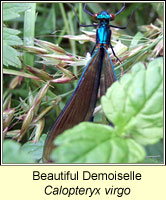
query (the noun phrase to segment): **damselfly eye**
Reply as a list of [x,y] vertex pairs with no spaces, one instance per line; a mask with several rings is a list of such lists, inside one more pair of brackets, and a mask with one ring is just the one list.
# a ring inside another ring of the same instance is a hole
[[96,13],[93,15],[94,19],[97,19],[98,13]]
[[110,14],[110,19],[112,22],[115,18],[115,15],[114,14]]

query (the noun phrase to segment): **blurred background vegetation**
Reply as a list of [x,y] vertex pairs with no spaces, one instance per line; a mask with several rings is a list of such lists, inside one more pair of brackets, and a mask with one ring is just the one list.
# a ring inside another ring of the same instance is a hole
[[[47,67],[47,62],[39,62],[41,59],[36,52],[30,54],[25,50],[24,46],[33,46],[34,44],[33,37],[40,40],[50,42],[59,46],[67,52],[65,55],[75,56],[76,55],[83,59],[94,46],[94,42],[87,41],[86,43],[81,43],[77,41],[69,39],[72,34],[72,36],[82,35],[82,30],[87,31],[93,31],[93,28],[80,28],[71,7],[66,3],[20,3],[21,9],[19,10],[16,3],[3,3],[3,27],[17,30],[20,32],[15,34],[21,40],[17,43],[12,43],[8,42],[8,45],[16,50],[21,64],[19,65],[12,55],[9,59],[10,63],[4,63],[3,90],[3,108],[7,113],[4,114],[5,124],[3,136],[6,138],[12,138],[19,139],[20,129],[25,136],[21,142],[24,143],[35,137],[36,142],[40,137],[41,133],[47,133],[58,115],[69,98],[75,86],[77,81],[69,81],[65,85],[62,80],[61,84],[52,83],[52,86],[45,89],[43,97],[40,93],[45,85],[43,80],[39,81],[32,78],[21,78],[19,72],[23,72],[27,73],[26,65],[37,68],[41,70],[45,70],[48,74],[54,77],[60,77],[59,70],[49,65]],[[119,35],[118,39],[128,34],[128,39],[122,41],[125,45],[129,46],[139,31],[143,32],[144,36],[152,39],[154,38],[149,36],[155,28],[149,26],[152,24],[160,30],[156,37],[161,36],[163,27],[162,26],[164,11],[163,3],[127,3],[124,11],[116,17],[115,21],[110,23],[119,26],[125,26],[132,11],[136,9],[134,14],[126,30],[115,30],[115,35]],[[121,3],[88,3],[87,8],[94,13],[104,10],[114,13],[118,11],[124,5]],[[72,3],[82,24],[91,24],[95,22],[92,17],[83,12],[83,3]],[[34,101],[40,98],[39,104],[34,107],[38,107],[32,115],[29,124],[24,124],[26,119],[28,110],[34,105]],[[82,67],[78,68],[72,66],[68,68],[77,78],[81,73]],[[151,54],[146,57],[141,57],[140,61],[144,61],[146,66],[146,61],[152,59]],[[6,33],[3,36],[5,41],[16,40],[16,37],[6,38]],[[29,17],[27,11],[27,6],[32,7],[32,12]],[[35,120],[37,116],[41,116],[39,120],[38,129]],[[4,56],[9,56],[8,50],[4,49]],[[161,47],[160,52],[153,57],[162,56]],[[25,37],[32,37],[28,42],[25,39]],[[64,38],[63,35],[68,35],[69,38]],[[140,29],[142,25],[146,25],[144,28]],[[24,127],[26,130],[26,135],[24,132]],[[12,14],[17,14],[16,16],[12,16]],[[151,49],[152,52],[156,46]],[[45,94],[47,91],[47,97]],[[35,129],[32,128],[34,125]]]

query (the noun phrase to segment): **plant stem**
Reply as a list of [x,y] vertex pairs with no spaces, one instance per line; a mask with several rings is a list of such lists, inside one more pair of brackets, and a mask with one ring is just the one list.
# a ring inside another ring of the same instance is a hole
[[[35,17],[36,9],[36,3],[29,3],[30,8],[26,11],[25,10],[24,23],[24,46],[33,46],[34,44],[35,27],[36,15]],[[34,62],[34,55],[28,53],[24,53],[24,63],[27,65],[33,66]]]

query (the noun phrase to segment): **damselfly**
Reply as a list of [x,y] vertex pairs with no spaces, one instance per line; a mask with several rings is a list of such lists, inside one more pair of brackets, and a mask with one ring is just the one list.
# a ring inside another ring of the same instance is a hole
[[129,22],[133,13],[133,11],[131,15],[126,26],[122,27],[117,26],[109,24],[110,22],[114,20],[116,16],[122,12],[125,8],[125,2],[123,6],[116,14],[111,14],[106,11],[103,11],[98,14],[93,14],[86,8],[86,4],[84,4],[83,11],[94,18],[100,22],[98,24],[84,25],[80,23],[77,15],[74,8],[70,3],[70,5],[81,28],[82,27],[97,27],[96,34],[96,43],[93,52],[92,56],[85,69],[79,81],[77,86],[68,102],[56,120],[46,139],[44,147],[43,158],[43,162],[50,162],[50,155],[54,147],[53,142],[57,135],[61,134],[67,129],[71,128],[79,123],[83,121],[92,121],[92,116],[96,105],[98,90],[100,85],[101,92],[100,90],[101,95],[105,94],[108,87],[110,87],[113,82],[117,80],[113,64],[109,55],[108,50],[109,46],[112,50],[112,52],[116,59],[120,61],[116,55],[110,41],[111,41],[111,32],[110,27],[115,28],[122,29],[126,29]]

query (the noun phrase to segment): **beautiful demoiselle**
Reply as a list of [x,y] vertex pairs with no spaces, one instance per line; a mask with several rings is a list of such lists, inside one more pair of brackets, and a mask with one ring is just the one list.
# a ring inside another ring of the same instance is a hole
[[[98,24],[84,25],[80,23],[75,11],[72,5],[70,4],[71,8],[72,8],[78,22],[81,27],[97,27],[96,34],[96,43],[93,52],[92,56],[85,69],[80,79],[76,88],[71,97],[62,111],[56,120],[47,137],[45,142],[43,156],[43,162],[51,162],[50,155],[54,147],[53,142],[57,135],[61,134],[67,129],[71,128],[79,123],[83,121],[92,121],[93,112],[95,108],[97,99],[98,90],[100,85],[101,95],[105,94],[108,87],[110,87],[113,82],[117,80],[112,61],[110,57],[108,52],[108,48],[111,48],[114,56],[120,61],[116,55],[110,42],[111,38],[111,32],[110,27],[115,28],[122,29],[126,29],[128,24],[124,27],[120,27],[113,25],[108,24],[115,19],[115,17],[123,11],[125,7],[125,3],[123,6],[117,13],[113,14],[108,13],[107,11],[103,11],[98,14],[94,14],[87,10],[85,3],[83,8],[84,12],[93,17],[101,23]],[[128,21],[129,22],[131,17],[133,13],[132,13]]]

